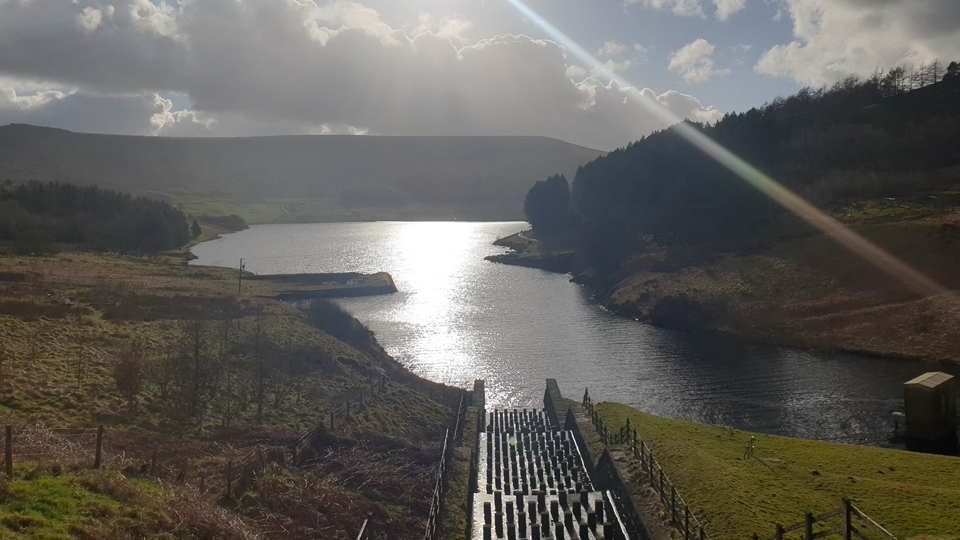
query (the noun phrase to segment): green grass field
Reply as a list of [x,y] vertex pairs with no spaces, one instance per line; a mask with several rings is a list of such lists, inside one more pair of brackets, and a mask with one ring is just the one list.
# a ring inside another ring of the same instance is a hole
[[[713,540],[749,539],[755,532],[761,537],[773,534],[776,523],[788,525],[801,521],[806,511],[818,514],[839,507],[843,498],[847,498],[899,538],[960,538],[960,458],[774,436],[656,417],[619,404],[603,403],[596,406],[608,428],[624,425],[629,418],[686,501],[705,516],[704,525]],[[755,436],[755,459],[744,459],[744,451],[751,435]]]

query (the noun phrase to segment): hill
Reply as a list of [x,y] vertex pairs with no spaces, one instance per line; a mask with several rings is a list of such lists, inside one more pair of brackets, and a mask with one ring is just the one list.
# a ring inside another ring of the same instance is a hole
[[[390,523],[398,538],[420,538],[425,530],[445,431],[454,421],[462,390],[419,379],[386,354],[367,329],[332,303],[320,301],[305,309],[266,298],[289,283],[245,278],[239,294],[236,270],[183,265],[182,254],[166,253],[146,258],[118,254],[65,251],[44,258],[5,255],[0,244],[0,419],[12,435],[12,472],[0,477],[0,538],[211,538],[234,539],[354,538],[369,511],[378,523]],[[97,425],[104,426],[101,470],[92,470]]]
[[[960,323],[960,307],[952,295],[923,298],[905,282],[891,277],[776,203],[686,140],[684,133],[696,130],[730,150],[846,227],[949,290],[960,289],[960,153],[955,142],[960,135],[960,68],[941,81],[909,91],[897,82],[901,68],[865,81],[849,79],[830,88],[807,90],[744,113],[730,114],[713,126],[688,125],[659,132],[580,167],[569,188],[565,178],[543,180],[528,192],[525,208],[535,233],[502,241],[516,250],[498,261],[578,273],[578,280],[596,285],[607,308],[662,326],[686,330],[714,330],[765,342],[955,362],[959,361],[956,325]],[[557,224],[540,216],[567,215]]]
[[367,136],[286,136],[235,138],[169,138],[83,134],[57,129],[15,124],[0,127],[0,179],[17,181],[36,180],[92,185],[159,198],[183,205],[185,212],[199,214],[239,214],[250,222],[385,219],[472,219],[477,220],[522,219],[522,196],[537,179],[559,172],[572,175],[576,168],[604,153],[546,137],[389,137]]

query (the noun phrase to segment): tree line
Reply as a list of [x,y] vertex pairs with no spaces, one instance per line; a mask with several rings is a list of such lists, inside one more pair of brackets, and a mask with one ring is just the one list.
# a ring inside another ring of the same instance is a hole
[[[911,71],[903,67],[876,73],[866,81],[852,76],[826,88],[809,88],[742,113],[729,113],[713,125],[687,123],[805,198],[819,204],[850,197],[898,196],[918,187],[916,181],[922,174],[960,164],[960,68],[955,61],[944,69],[936,62]],[[598,270],[611,270],[648,245],[691,244],[749,238],[776,226],[785,212],[736,175],[693,146],[673,126],[643,138],[579,168],[571,185],[562,175],[536,183],[526,196],[524,208],[528,220],[540,237],[560,237],[577,243],[583,256]]]
[[137,197],[92,186],[78,186],[66,183],[43,183],[36,181],[16,184],[7,179],[0,187],[0,241],[13,242],[18,252],[29,254],[40,254],[51,250],[54,243],[80,244],[89,249],[127,253],[152,254],[182,246],[190,240],[191,235],[184,213],[166,202]]

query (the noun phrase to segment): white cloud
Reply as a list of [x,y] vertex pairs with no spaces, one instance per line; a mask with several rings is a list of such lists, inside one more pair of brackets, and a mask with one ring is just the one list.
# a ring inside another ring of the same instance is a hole
[[726,75],[730,73],[729,69],[714,70],[714,62],[711,57],[716,47],[704,39],[700,38],[671,53],[668,70],[681,74],[683,81],[693,84],[709,82],[713,77]]
[[577,65],[569,65],[566,69],[566,74],[567,78],[572,79],[582,79],[587,73],[585,69]]
[[603,45],[597,52],[597,56],[603,58],[617,56],[627,51],[629,49],[624,45],[611,41],[606,41]]
[[784,0],[793,24],[794,40],[787,44],[775,46],[765,52],[755,66],[756,72],[793,79],[799,83],[815,86],[832,83],[850,75],[867,76],[877,68],[887,69],[904,64],[918,65],[935,59],[950,60],[960,57],[960,3],[955,0],[888,0],[872,2],[852,0]]
[[[470,22],[454,17],[423,16],[409,34],[386,23],[376,11],[354,2],[340,1],[320,5],[312,0],[185,1],[175,5],[138,0],[104,0],[0,2],[0,88],[13,88],[0,95],[0,123],[23,122],[89,132],[176,135],[254,135],[288,133],[366,133],[392,135],[546,135],[602,149],[615,148],[663,126],[637,99],[645,95],[681,116],[697,120],[712,118],[717,112],[689,95],[621,87],[616,81],[603,84],[569,61],[563,48],[554,42],[515,34],[463,43]],[[101,11],[100,24],[91,33],[77,23],[87,7]],[[179,111],[171,95],[183,96],[192,105]],[[626,69],[633,60],[607,63],[611,71]]]
[[65,98],[65,93],[56,90],[36,91],[31,95],[19,95],[16,88],[8,86],[0,86],[0,112],[5,111],[21,112],[40,107],[53,101]]
[[465,18],[457,15],[453,15],[438,17],[428,13],[420,13],[417,26],[413,31],[414,34],[427,33],[432,33],[439,36],[445,37],[462,44],[467,42],[467,32],[473,28],[472,22]]
[[151,130],[154,135],[163,132],[176,135],[209,133],[209,130],[215,121],[211,118],[205,118],[202,114],[195,111],[187,110],[173,111],[173,103],[171,99],[164,98],[158,94],[154,94],[154,107],[162,109],[150,117]]
[[591,76],[596,77],[608,76],[612,74],[624,71],[633,65],[633,60],[626,60],[622,62],[616,62],[612,60],[607,60],[603,65],[592,69],[590,71]]
[[716,7],[716,18],[723,21],[728,19],[733,14],[742,10],[745,6],[746,0],[712,0]]
[[[679,16],[688,16],[705,17],[704,5],[702,0],[623,0],[625,5],[638,4],[648,8],[662,10],[668,10]],[[711,0],[716,9],[715,15],[718,20],[726,20],[733,14],[741,10],[745,7],[746,0]]]
[[95,30],[101,25],[103,14],[100,10],[88,6],[84,8],[82,12],[77,17],[78,24],[87,32],[90,32]]

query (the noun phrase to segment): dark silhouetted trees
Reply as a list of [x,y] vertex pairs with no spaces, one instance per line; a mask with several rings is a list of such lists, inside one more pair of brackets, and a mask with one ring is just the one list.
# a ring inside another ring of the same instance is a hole
[[567,232],[573,222],[573,213],[571,207],[570,186],[564,175],[554,175],[545,180],[536,182],[526,195],[523,207],[524,213],[528,221],[536,232],[547,236]]
[[96,250],[150,254],[180,247],[191,238],[184,213],[165,202],[138,197],[90,186],[82,187],[69,184],[30,182],[16,185],[8,183],[0,187],[0,240],[13,241],[20,252],[38,254],[49,250],[52,243],[80,244]]
[[[818,205],[846,197],[897,197],[917,188],[917,178],[938,178],[934,171],[960,164],[960,70],[955,62],[945,68],[937,61],[915,68],[895,68],[864,80],[852,76],[823,89],[804,88],[794,95],[742,113],[730,113],[714,125],[689,124],[790,189]],[[533,227],[550,228],[552,218],[564,215],[561,209],[569,204],[575,212],[576,233],[568,235],[580,245],[580,251],[597,270],[611,271],[649,245],[693,244],[754,238],[776,226],[785,212],[737,175],[691,145],[675,126],[653,134],[581,167],[573,180],[570,203],[566,202],[566,181],[555,177],[535,185],[528,194],[524,208]]]

